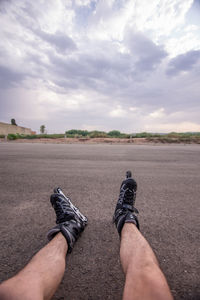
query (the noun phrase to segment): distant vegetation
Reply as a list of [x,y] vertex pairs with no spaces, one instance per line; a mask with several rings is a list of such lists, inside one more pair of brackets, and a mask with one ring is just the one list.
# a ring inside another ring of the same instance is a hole
[[200,132],[192,133],[189,132],[185,133],[180,133],[172,132],[170,133],[161,135],[157,135],[159,136],[152,138],[154,137],[147,137],[147,140],[151,142],[171,143],[196,143],[200,144]]
[[90,138],[130,138],[130,134],[121,133],[120,131],[114,130],[107,133],[108,132],[100,131],[95,131],[79,130],[73,129],[65,132],[66,136],[66,137],[77,138],[81,138],[85,137]]
[[7,138],[10,140],[23,139],[31,139],[46,138],[50,138],[54,139],[59,138],[64,138],[65,136],[65,134],[40,134],[32,135],[16,134],[8,134]]
[[95,131],[79,130],[73,129],[65,132],[66,136],[66,137],[77,138],[100,138],[98,137],[107,138],[129,138],[127,139],[134,138],[145,138],[148,140],[155,139],[160,139],[161,141],[168,140],[174,140],[178,139],[185,140],[192,138],[200,138],[200,132],[194,133],[179,133],[173,132],[165,134],[153,133],[141,132],[143,133],[136,133],[130,134],[122,133],[119,131],[115,130],[108,132],[99,131]]
[[40,133],[43,134],[45,133],[45,125],[41,125],[40,128]]
[[16,122],[14,118],[12,118],[11,121],[11,125],[16,125],[17,126]]
[[[146,132],[130,134],[122,133],[120,131],[114,130],[109,132],[99,131],[92,131],[72,129],[64,133],[66,134],[37,134],[33,135],[13,134],[8,134],[8,140],[25,139],[35,139],[46,138],[50,139],[65,138],[77,138],[81,140],[85,140],[95,138],[108,138],[113,139],[111,138],[130,139],[145,138],[148,142],[163,143],[200,143],[200,132],[194,133],[180,133],[172,132],[167,134],[149,133]],[[0,138],[4,138],[4,135],[0,135]]]

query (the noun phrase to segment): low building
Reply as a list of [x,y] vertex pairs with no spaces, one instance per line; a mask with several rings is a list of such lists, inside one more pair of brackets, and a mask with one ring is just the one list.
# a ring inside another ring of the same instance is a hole
[[6,123],[0,122],[0,135],[5,135],[5,136],[9,134],[18,134],[16,133],[20,134],[31,135],[36,134],[36,132],[31,130],[30,128],[27,128],[19,126]]

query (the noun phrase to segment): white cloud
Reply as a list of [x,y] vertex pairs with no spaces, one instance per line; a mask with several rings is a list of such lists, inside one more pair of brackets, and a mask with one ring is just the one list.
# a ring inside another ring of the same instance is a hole
[[161,109],[158,109],[148,115],[152,118],[163,118],[161,117],[165,116],[164,108],[159,108]]
[[185,53],[191,50],[199,50],[200,48],[200,40],[196,31],[197,30],[192,29],[191,30],[185,33],[183,33],[177,38],[178,37],[170,38],[168,39],[165,44],[165,48],[168,52],[172,58],[175,57],[180,54]]
[[122,118],[126,115],[126,111],[119,105],[117,105],[117,107],[115,109],[111,110],[109,114],[111,117],[118,118]]
[[136,107],[129,107],[129,110],[132,112],[134,112],[138,110],[138,108]]
[[[91,4],[91,0],[74,0],[75,4],[78,6],[89,6]],[[95,2],[97,1],[92,1]]]
[[[116,8],[115,1],[108,2],[106,1],[99,1],[94,14],[91,18],[89,24],[91,25],[88,29],[89,37],[104,40],[115,40],[122,41],[125,33],[128,29],[135,32],[139,31],[145,33],[157,44],[165,44],[168,51],[171,56],[174,56],[185,51],[191,50],[193,46],[190,40],[191,36],[196,43],[196,48],[200,49],[198,33],[193,33],[198,29],[193,26],[188,29],[188,24],[186,21],[186,15],[194,0],[151,0],[153,1],[146,0],[134,1],[130,0],[128,1],[122,1],[120,6]],[[189,37],[185,37],[185,29],[190,31]],[[181,43],[182,48],[178,47]]]

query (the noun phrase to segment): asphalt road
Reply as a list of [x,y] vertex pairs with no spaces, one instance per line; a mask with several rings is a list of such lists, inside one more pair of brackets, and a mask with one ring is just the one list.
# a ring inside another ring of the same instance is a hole
[[67,266],[64,278],[58,290],[53,299],[82,299],[86,300],[107,299],[121,299],[123,289],[124,277],[121,270],[119,258],[119,239],[115,228],[111,221],[121,182],[127,170],[131,169],[138,184],[138,190],[136,205],[140,212],[139,218],[142,232],[153,248],[159,260],[162,269],[166,276],[175,299],[200,299],[199,282],[199,230],[200,160],[200,145],[113,145],[103,144],[97,145],[69,144],[65,145],[45,144],[34,144],[0,143],[0,226],[1,230],[0,261],[0,275],[1,281],[7,279],[21,269],[38,250],[46,244],[46,232],[54,225],[55,219],[54,212],[49,202],[49,197],[54,187],[59,186],[70,196],[72,200],[89,218],[89,224],[72,252],[67,258]]

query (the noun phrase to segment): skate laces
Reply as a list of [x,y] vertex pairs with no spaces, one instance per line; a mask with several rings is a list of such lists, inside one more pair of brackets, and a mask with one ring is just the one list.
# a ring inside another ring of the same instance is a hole
[[133,204],[134,191],[128,188],[124,189],[123,187],[120,191],[119,199],[119,203],[123,204],[124,200],[126,203]]
[[[61,218],[65,217],[65,220],[70,219],[71,219],[72,215],[72,212],[68,204],[64,201],[60,202],[56,201],[54,208],[55,208],[56,215],[58,220],[63,219]],[[69,214],[69,218],[66,217],[68,217],[66,213],[68,212]]]
[[128,187],[125,191],[124,195],[124,199],[126,203],[128,203],[132,204],[133,203],[133,199],[134,193],[132,189],[131,191]]

